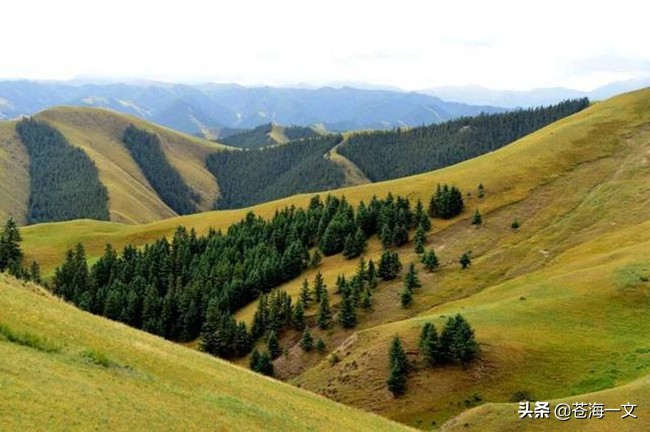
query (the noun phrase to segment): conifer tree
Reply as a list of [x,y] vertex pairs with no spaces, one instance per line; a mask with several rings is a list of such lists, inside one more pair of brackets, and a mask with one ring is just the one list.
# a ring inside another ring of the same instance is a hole
[[373,260],[369,260],[367,274],[368,286],[371,290],[376,288],[378,284],[376,267]]
[[0,272],[12,267],[18,267],[23,256],[20,246],[22,238],[15,222],[12,218],[9,218],[5,225],[0,237]]
[[365,289],[364,292],[361,302],[361,307],[364,309],[370,309],[372,306],[372,298],[371,293],[369,289]]
[[428,216],[424,210],[421,200],[418,199],[416,206],[415,215],[415,222],[417,226],[422,228],[426,232],[431,231],[431,222]]
[[415,252],[419,254],[423,253],[425,249],[426,237],[426,232],[423,227],[422,225],[418,225],[414,239],[415,245]]
[[393,233],[393,245],[397,246],[401,246],[409,242],[409,235],[408,230],[404,224],[399,224],[395,229]]
[[482,223],[482,216],[477,208],[472,218],[471,224],[476,226],[478,228]]
[[266,352],[262,352],[259,356],[255,370],[257,372],[267,376],[274,376],[274,367],[272,361],[271,355]]
[[319,266],[322,260],[322,256],[318,248],[316,248],[311,258],[310,262],[310,266],[311,268],[315,268]]
[[413,289],[421,287],[421,284],[417,275],[417,271],[413,262],[409,266],[409,272],[405,275],[404,280],[404,285],[407,289],[412,291]]
[[392,228],[388,224],[384,224],[382,228],[379,236],[384,249],[389,249],[394,246],[394,233]]
[[272,359],[279,357],[282,352],[277,336],[275,331],[272,330],[269,335],[267,342],[268,351]]
[[422,262],[427,270],[430,272],[432,272],[439,267],[439,264],[438,259],[435,253],[435,251],[433,248],[423,254],[422,258]]
[[251,354],[249,364],[249,368],[254,371],[257,371],[259,363],[260,355],[260,354],[257,348],[254,348]]
[[344,274],[340,274],[337,276],[336,287],[336,294],[341,294],[347,290],[347,282]]
[[326,346],[324,342],[321,338],[318,338],[317,342],[316,343],[316,350],[321,354],[325,352]]
[[313,285],[313,289],[314,297],[316,302],[320,303],[322,294],[326,287],[321,271],[318,271],[314,279]]
[[471,252],[464,252],[460,259],[459,262],[463,270],[465,269],[471,265]]
[[314,341],[310,331],[308,327],[306,327],[303,333],[303,335],[299,344],[299,346],[304,350],[302,351],[308,352],[312,350],[314,346]]
[[304,308],[308,308],[309,303],[311,300],[311,293],[307,279],[304,279],[304,280],[301,287],[299,299],[302,303]]
[[339,313],[339,321],[343,328],[354,328],[357,324],[357,316],[356,311],[352,297],[350,295],[346,295],[342,297],[341,305],[341,309]]
[[478,192],[477,194],[479,199],[484,197],[485,193],[485,189],[483,184],[481,183],[480,183],[477,188]]
[[305,319],[303,302],[299,300],[293,312],[293,318],[292,320],[294,328],[298,330],[303,330],[306,324]]
[[332,315],[329,303],[329,295],[326,288],[324,289],[321,296],[321,300],[319,305],[319,309],[317,315],[317,323],[320,329],[326,329],[330,327],[332,319]]
[[386,382],[389,390],[396,396],[402,395],[406,389],[406,374],[400,371],[396,368],[391,368]]
[[403,394],[406,388],[406,378],[408,371],[408,360],[400,339],[397,335],[392,340],[389,352],[389,375],[387,379],[387,384],[390,391],[395,395]]
[[409,288],[405,287],[404,287],[400,295],[400,299],[401,305],[403,309],[409,308],[413,301],[413,296],[412,292]]
[[437,331],[433,323],[425,323],[421,332],[419,345],[420,347],[420,352],[430,365],[434,365],[442,361],[440,342]]
[[448,318],[440,337],[440,348],[441,358],[447,361],[464,364],[469,362],[477,357],[479,353],[479,347],[475,337],[474,331],[466,319],[459,314],[455,316]]
[[512,222],[511,224],[511,228],[514,230],[516,230],[520,227],[520,223],[519,223],[518,219],[515,218]]
[[367,281],[368,277],[368,271],[365,259],[361,257],[358,264],[356,274],[362,281]]
[[384,280],[390,280],[395,279],[402,268],[397,252],[386,250],[382,253],[379,263],[379,267],[378,272],[380,277]]

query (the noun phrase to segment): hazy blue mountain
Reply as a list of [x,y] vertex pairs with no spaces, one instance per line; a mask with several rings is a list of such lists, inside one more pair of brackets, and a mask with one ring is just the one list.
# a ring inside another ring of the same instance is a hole
[[448,101],[456,101],[467,104],[478,104],[491,105],[509,108],[538,106],[551,104],[568,99],[587,97],[593,100],[602,100],[621,93],[635,90],[650,86],[650,77],[611,83],[589,92],[560,87],[548,88],[539,88],[525,91],[509,90],[496,90],[478,86],[449,86],[430,88],[421,93],[438,97]]
[[306,126],[320,124],[334,131],[361,129],[384,129],[406,125],[412,126],[439,122],[462,116],[500,112],[504,109],[491,106],[476,106],[455,102],[451,103],[429,95],[389,90],[359,89],[348,87],[337,88],[327,87],[315,89],[303,88],[247,87],[231,84],[208,84],[196,86],[145,82],[138,83],[46,82],[18,81],[0,81],[0,120],[34,113],[55,105],[93,106],[106,108],[133,115],[189,133],[228,128],[248,129],[271,122],[288,125]]

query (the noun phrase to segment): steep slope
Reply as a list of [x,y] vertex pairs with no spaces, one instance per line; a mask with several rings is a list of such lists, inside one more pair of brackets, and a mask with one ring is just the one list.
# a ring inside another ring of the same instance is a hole
[[215,179],[205,168],[204,160],[209,154],[219,150],[220,145],[178,133],[165,128],[148,123],[134,117],[130,117],[102,109],[59,107],[39,113],[36,118],[49,122],[63,133],[72,144],[83,149],[97,165],[101,181],[108,188],[110,203],[110,216],[113,221],[132,223],[144,223],[175,216],[175,212],[166,205],[155,192],[121,141],[123,132],[128,125],[132,123],[138,127],[155,133],[160,137],[163,151],[170,163],[179,173],[191,189],[200,196],[200,210],[207,210],[212,208],[214,197],[218,195],[218,187]]
[[82,312],[51,296],[38,287],[23,284],[0,274],[0,303],[3,314],[0,320],[0,353],[3,363],[0,373],[0,428],[7,430],[47,429],[176,430],[404,430],[404,427],[373,415],[354,410],[282,383],[252,373],[211,357],[118,324]]
[[27,213],[27,198],[29,195],[30,184],[29,169],[29,157],[24,146],[21,143],[16,133],[16,122],[2,122],[0,125],[0,204],[0,220],[5,220],[12,216],[20,225],[26,223]]

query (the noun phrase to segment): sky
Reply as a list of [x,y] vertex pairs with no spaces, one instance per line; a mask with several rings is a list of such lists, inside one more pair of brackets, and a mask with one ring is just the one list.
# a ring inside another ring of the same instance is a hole
[[389,86],[413,91],[434,87],[477,85],[497,89],[524,89],[560,86],[586,90],[615,81],[650,76],[650,27],[647,22],[650,6],[641,1],[474,1],[383,1],[325,0],[299,1],[271,0],[204,1],[192,0],[174,1],[113,0],[104,2],[67,0],[47,1],[14,0],[2,3],[0,38],[3,54],[0,58],[0,79],[43,79],[64,80],[80,77],[119,80],[147,79],[174,82],[231,82],[247,85],[321,85],[344,83]]

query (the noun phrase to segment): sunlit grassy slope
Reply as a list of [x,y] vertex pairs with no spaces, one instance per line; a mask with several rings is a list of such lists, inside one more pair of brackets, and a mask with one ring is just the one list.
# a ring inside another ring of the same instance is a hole
[[[334,399],[422,428],[438,427],[474,405],[489,403],[450,422],[448,427],[480,427],[481,415],[491,413],[485,428],[518,430],[514,410],[509,417],[498,413],[514,409],[507,403],[516,392],[526,392],[540,400],[566,398],[577,402],[585,393],[608,389],[606,395],[621,404],[648,389],[646,377],[650,372],[650,323],[645,318],[650,306],[650,175],[650,90],[643,90],[604,101],[494,152],[439,171],[406,178],[334,191],[354,203],[390,192],[427,201],[437,183],[456,183],[466,194],[467,211],[452,221],[435,221],[427,247],[435,247],[443,267],[432,275],[420,271],[423,287],[416,292],[413,308],[401,310],[397,297],[402,282],[381,284],[374,296],[374,312],[364,313],[357,332],[336,329],[316,335],[324,338],[330,351],[335,349],[341,361],[333,366],[316,354],[303,355],[295,345],[296,335],[285,336],[281,342],[291,353],[275,362],[279,374],[301,386]],[[224,228],[243,217],[249,209],[206,213],[139,226],[83,221],[23,228],[28,259],[38,259],[48,271],[61,260],[66,249],[82,240],[92,256],[98,256],[107,241],[119,247],[127,243],[144,244],[185,224],[204,234],[209,227]],[[469,367],[423,368],[417,354],[417,336],[424,321],[433,320],[440,327],[446,316],[461,311],[474,326],[483,350],[482,359]],[[415,366],[406,395],[395,400],[385,388],[387,346],[395,333],[403,337]],[[357,264],[338,256],[325,259],[320,268],[331,288],[338,273],[351,274]],[[251,209],[266,217],[285,205],[305,206],[311,195],[301,195],[257,206]],[[456,262],[462,252],[473,251],[473,266],[463,273]],[[475,207],[484,215],[484,225],[477,230],[468,223]],[[399,250],[403,264],[417,259],[411,244]],[[618,430],[626,427],[610,418],[602,422],[606,430]],[[250,319],[255,308],[253,304],[238,313],[239,319]],[[381,250],[373,239],[366,256],[376,258]],[[281,287],[295,295],[301,279]],[[480,182],[486,186],[486,196],[478,200],[475,190]],[[517,232],[509,227],[515,217],[522,225]],[[545,424],[545,430],[553,430],[556,424]]]
[[[489,191],[486,203],[472,203],[483,211],[486,223],[478,231],[465,220],[437,231],[429,239],[446,265],[432,276],[422,274],[424,285],[415,295],[415,305],[409,313],[398,308],[400,282],[379,288],[378,306],[367,323],[336,351],[343,360],[333,367],[323,361],[294,380],[297,384],[339,400],[423,428],[436,427],[471,406],[485,402],[508,402],[516,392],[525,392],[539,400],[567,398],[577,403],[586,398],[581,394],[611,388],[607,400],[625,403],[644,392],[627,390],[640,387],[648,392],[647,380],[641,378],[650,374],[650,324],[643,319],[650,307],[650,121],[650,94],[647,90],[619,97],[590,108],[587,113],[564,120],[505,149],[510,152],[520,145],[545,142],[549,151],[555,141],[564,147],[558,155],[557,166],[546,166],[547,177],[518,200],[492,207],[488,204],[508,196],[508,190],[493,190],[493,181],[514,169],[521,172],[510,193],[518,194],[517,186],[537,176],[540,158],[516,159],[510,164],[495,165],[484,183]],[[417,355],[417,338],[424,322],[432,320],[440,327],[448,315],[462,312],[474,326],[483,349],[483,358],[467,370],[457,367],[425,369]],[[405,339],[416,368],[409,380],[410,391],[397,401],[385,390],[386,354],[390,338],[397,333]],[[512,406],[490,405],[466,415],[475,430],[483,429],[482,414],[494,410],[488,430],[526,430],[529,423],[517,423]],[[640,410],[647,420],[633,424],[616,422],[614,415],[599,423],[602,430],[647,430],[650,407],[641,407],[648,396],[639,396]],[[460,271],[457,259],[464,250],[472,250],[475,257],[471,270]],[[406,262],[415,258],[410,245],[401,255]],[[503,152],[498,152],[462,165],[472,166]],[[509,227],[515,217],[523,224],[517,233]],[[465,428],[464,416],[452,423],[458,430]],[[559,428],[558,422],[536,426],[544,430]],[[565,134],[578,128],[584,129],[586,136]],[[564,430],[577,430],[584,424],[574,422]],[[638,379],[631,387],[617,387]],[[568,162],[571,169],[560,169]]]
[[212,142],[182,134],[160,126],[149,123],[137,118],[102,109],[70,107],[57,107],[39,113],[36,117],[49,122],[61,131],[72,144],[83,149],[95,163],[98,168],[100,179],[109,191],[109,207],[111,220],[126,223],[144,223],[176,216],[175,212],[166,205],[157,195],[121,141],[122,132],[131,123],[141,128],[149,130],[159,135],[164,152],[172,166],[176,168],[190,188],[201,196],[200,210],[210,210],[218,193],[216,179],[206,170],[204,160],[207,155],[218,150],[220,146]]
[[0,122],[0,220],[3,221],[12,216],[19,224],[25,224],[27,213],[27,199],[30,190],[29,181],[29,159],[25,149],[16,135],[15,128],[15,122]]
[[382,418],[353,409],[237,367],[203,354],[113,322],[82,312],[52,297],[37,287],[23,284],[0,274],[0,415],[0,430],[286,430],[359,430],[402,430],[406,428]]

